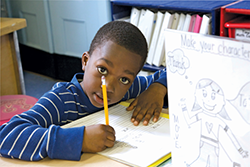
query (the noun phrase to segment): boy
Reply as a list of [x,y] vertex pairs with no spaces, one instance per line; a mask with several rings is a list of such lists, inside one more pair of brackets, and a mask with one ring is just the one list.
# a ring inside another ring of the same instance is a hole
[[102,109],[103,105],[101,82],[101,77],[105,75],[107,88],[108,102],[109,105],[132,98],[136,98],[126,110],[131,110],[135,108],[131,120],[137,126],[144,117],[143,125],[147,125],[150,118],[153,117],[153,121],[157,121],[161,111],[167,91],[166,84],[166,74],[165,70],[156,72],[153,76],[143,77],[136,76],[141,69],[146,59],[147,53],[147,44],[144,37],[138,28],[127,22],[115,21],[106,24],[98,31],[91,44],[89,52],[85,52],[82,57],[82,64],[83,74],[76,74],[70,83],[58,83],[53,86],[52,90],[48,92],[29,110],[19,115],[14,116],[8,123],[3,124],[0,128],[0,154],[4,157],[17,158],[30,161],[39,160],[47,156],[54,159],[80,160],[81,152],[98,152],[114,145],[115,139],[115,131],[111,126],[100,124],[95,125],[64,129],[60,128],[60,126],[89,114],[93,113]]

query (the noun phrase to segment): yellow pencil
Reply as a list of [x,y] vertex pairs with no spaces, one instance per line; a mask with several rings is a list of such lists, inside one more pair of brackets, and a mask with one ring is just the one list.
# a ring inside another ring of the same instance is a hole
[[105,78],[103,75],[101,79],[102,81],[102,87],[103,97],[104,109],[105,115],[106,125],[109,125],[109,121],[108,108],[107,92],[106,87]]

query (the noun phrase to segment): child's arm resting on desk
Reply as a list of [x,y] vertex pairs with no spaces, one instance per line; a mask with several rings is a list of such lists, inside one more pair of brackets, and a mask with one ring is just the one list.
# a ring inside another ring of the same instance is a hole
[[146,77],[138,76],[137,77],[125,97],[130,98],[135,98],[135,99],[130,105],[127,109],[127,110],[131,110],[135,109],[132,116],[131,121],[135,124],[133,125],[138,125],[143,118],[144,118],[143,125],[147,125],[152,116],[153,117],[153,121],[157,121],[161,112],[163,106],[167,108],[167,86],[166,69],[164,69],[154,73],[154,74]]

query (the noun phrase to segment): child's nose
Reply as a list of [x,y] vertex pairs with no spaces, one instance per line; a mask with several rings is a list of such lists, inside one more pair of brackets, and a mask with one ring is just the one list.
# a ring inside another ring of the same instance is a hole
[[114,93],[115,89],[115,81],[114,77],[106,77],[106,84],[107,92],[110,93]]

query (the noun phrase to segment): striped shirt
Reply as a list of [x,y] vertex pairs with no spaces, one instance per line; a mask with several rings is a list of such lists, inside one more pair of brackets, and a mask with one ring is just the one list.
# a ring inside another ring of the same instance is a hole
[[[21,114],[13,116],[10,121],[4,124],[0,128],[0,156],[11,158],[15,158],[30,161],[35,161],[40,160],[48,156],[53,159],[80,160],[81,154],[81,149],[84,131],[85,126],[79,127],[62,129],[60,126],[73,121],[87,115],[101,110],[103,108],[98,108],[92,105],[88,98],[80,86],[79,79],[83,78],[84,73],[77,73],[70,82],[62,82],[56,83],[50,91],[44,94],[32,108]],[[167,87],[166,74],[166,69],[158,71],[152,75],[146,77],[142,76],[137,76],[130,88],[121,101],[122,101],[137,97],[141,93],[148,88],[148,86],[154,82],[159,82]]]

